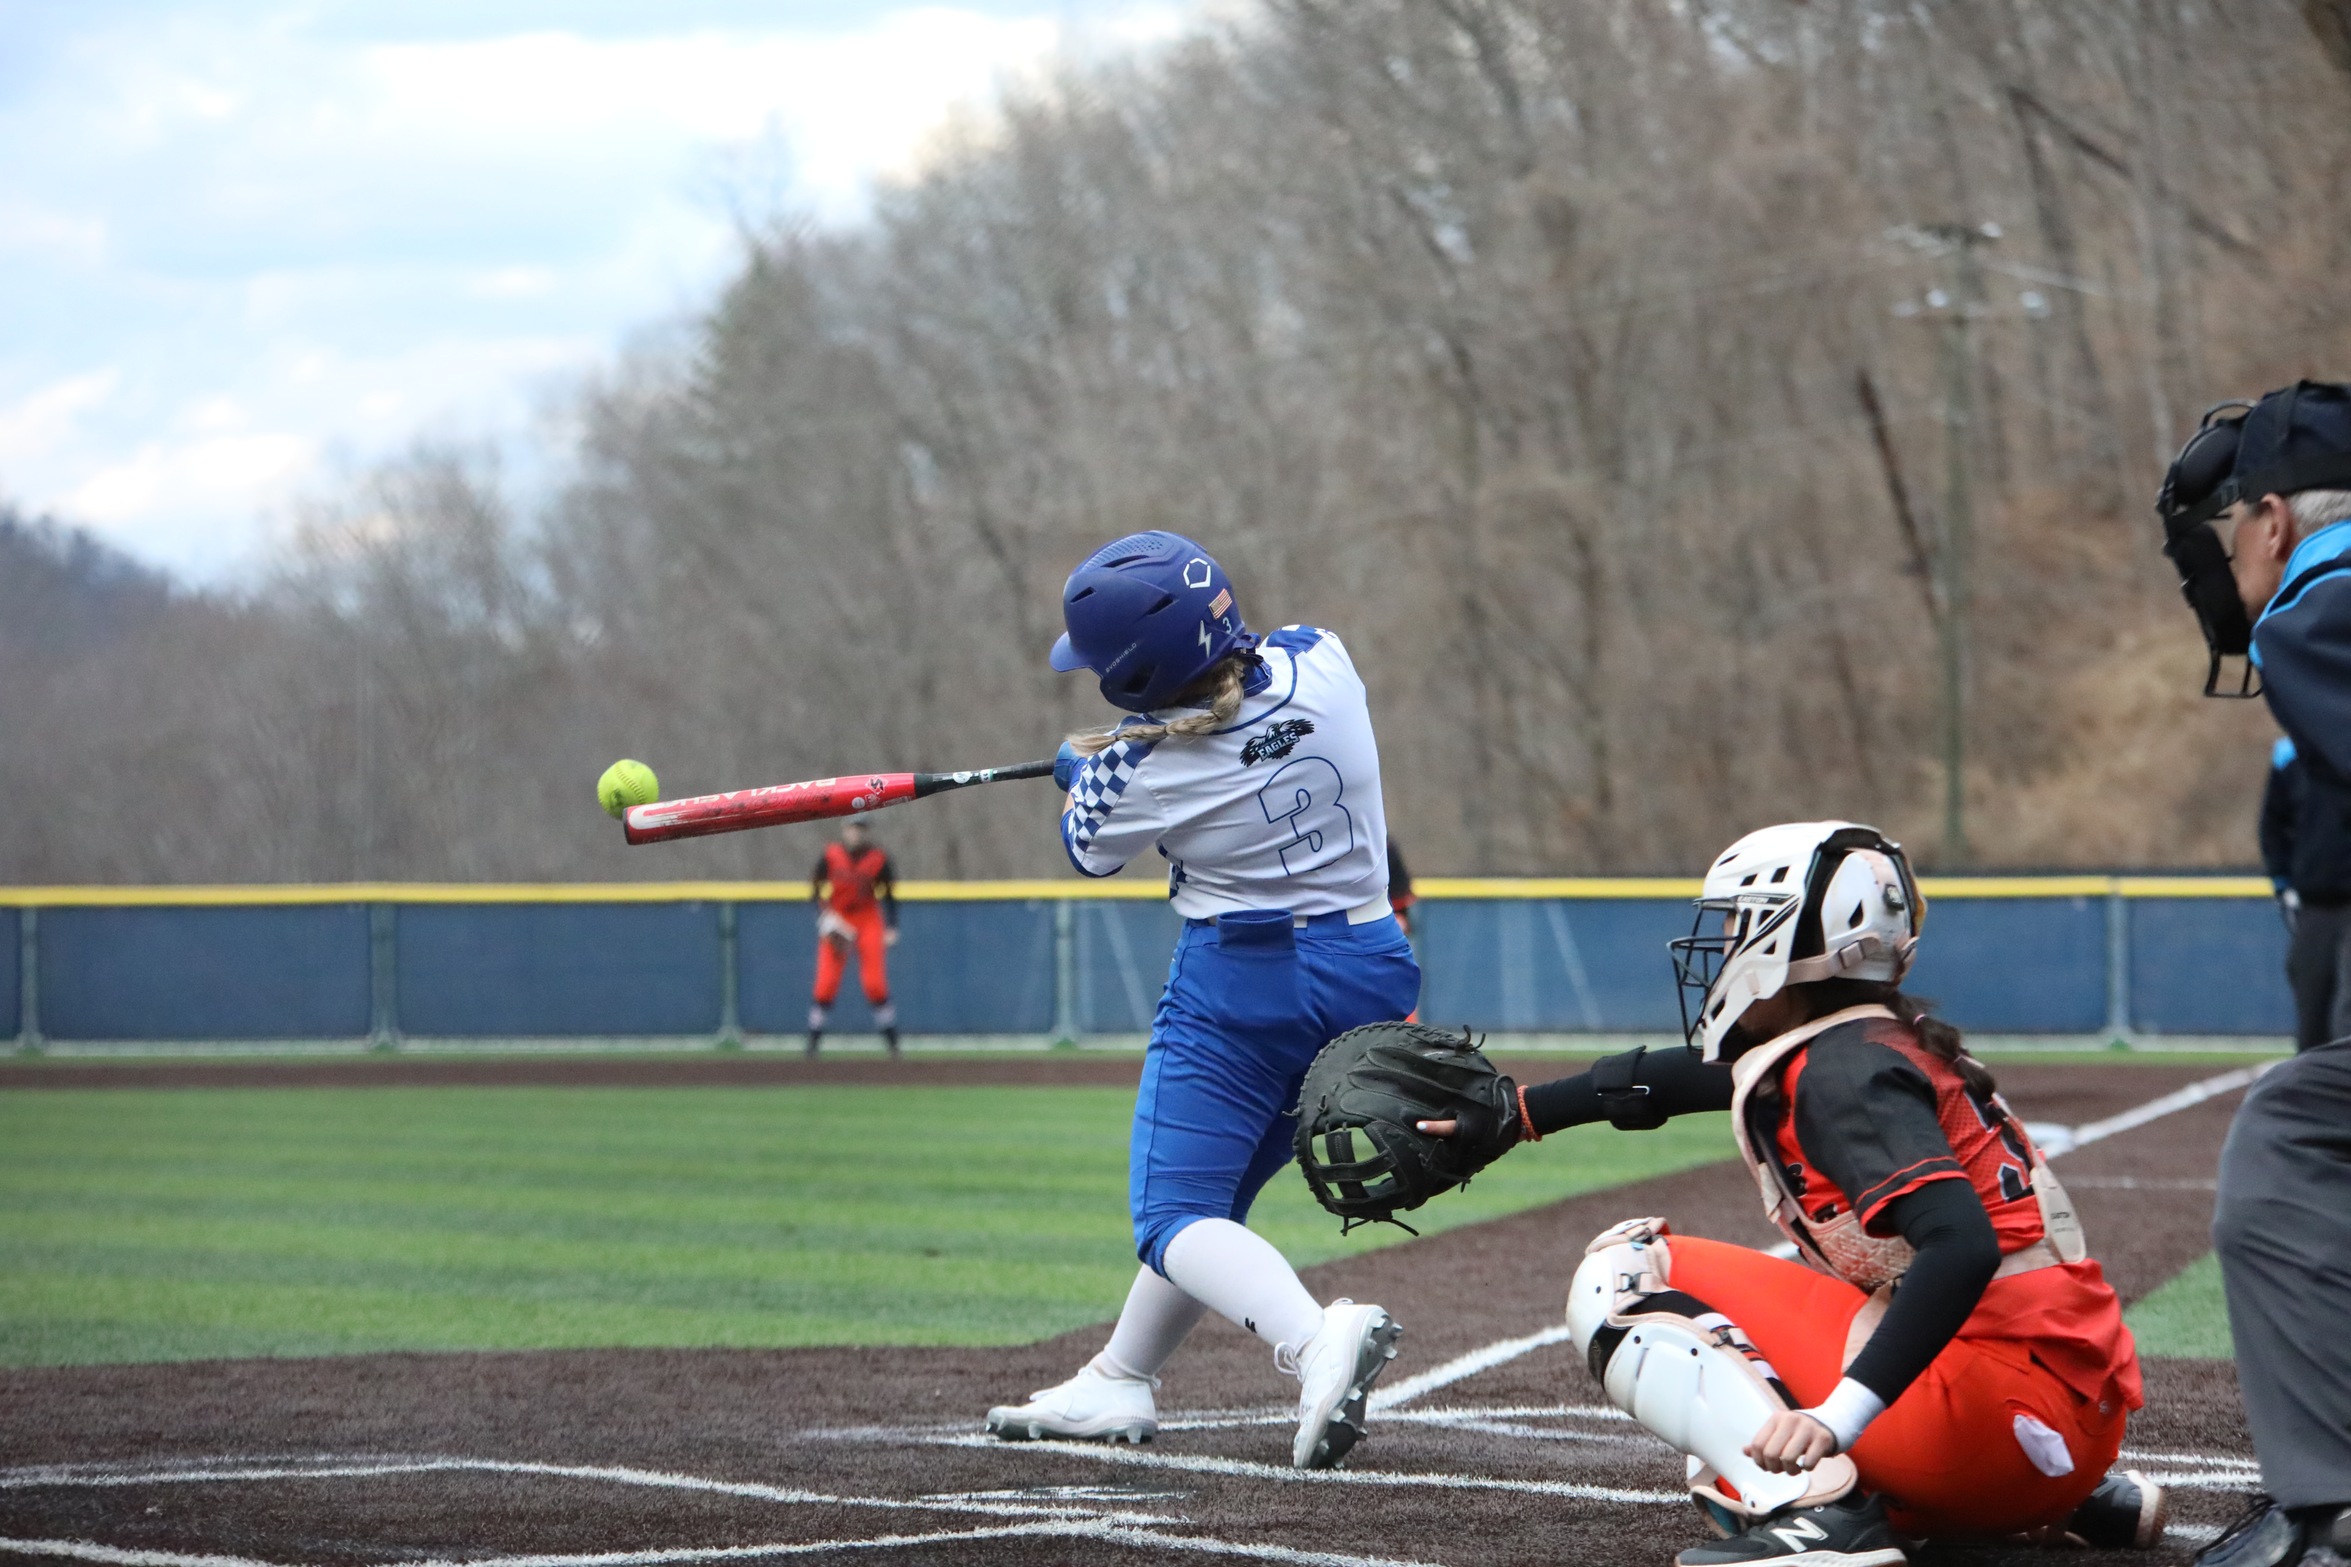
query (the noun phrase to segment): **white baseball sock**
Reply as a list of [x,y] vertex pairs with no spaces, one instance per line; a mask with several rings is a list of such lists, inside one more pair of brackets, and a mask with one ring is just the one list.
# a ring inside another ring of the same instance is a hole
[[1092,1364],[1107,1376],[1136,1379],[1155,1378],[1207,1309],[1147,1266],[1138,1272],[1108,1344]]
[[1322,1325],[1323,1309],[1304,1288],[1289,1264],[1271,1244],[1239,1224],[1223,1219],[1203,1219],[1186,1226],[1166,1247],[1163,1259],[1167,1276],[1186,1294],[1275,1347],[1277,1363],[1287,1369]]

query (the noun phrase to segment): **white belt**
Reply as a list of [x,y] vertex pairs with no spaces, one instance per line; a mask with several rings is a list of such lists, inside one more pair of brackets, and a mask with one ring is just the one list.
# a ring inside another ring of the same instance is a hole
[[[1393,909],[1385,896],[1379,896],[1345,911],[1348,925],[1357,925],[1369,923],[1391,916]],[[1294,916],[1294,926],[1305,927],[1309,921],[1308,916]]]

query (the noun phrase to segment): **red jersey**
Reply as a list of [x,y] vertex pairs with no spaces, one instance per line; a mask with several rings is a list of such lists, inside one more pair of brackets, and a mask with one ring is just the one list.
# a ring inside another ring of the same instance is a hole
[[[1925,1047],[1914,1029],[1876,1008],[1871,1013],[1828,1027],[1767,1070],[1778,1091],[1759,1081],[1741,1108],[1753,1147],[1771,1149],[1782,1189],[1795,1198],[1806,1226],[1823,1225],[1850,1211],[1870,1236],[1894,1232],[1883,1210],[1901,1196],[1935,1181],[1966,1180],[1982,1203],[2005,1257],[2045,1239],[2041,1208],[2031,1182],[2037,1156],[2022,1126],[1998,1095],[1975,1092],[1954,1064]],[[2118,1396],[2129,1409],[2144,1403],[2134,1343],[2121,1318],[2120,1303],[2094,1259],[1994,1277],[1961,1330],[1961,1338],[2018,1340],[2080,1395],[2095,1400]]]
[[894,900],[894,872],[886,851],[873,844],[854,852],[837,842],[827,845],[814,870],[812,881],[816,892],[833,911],[847,918],[873,910],[880,899]]

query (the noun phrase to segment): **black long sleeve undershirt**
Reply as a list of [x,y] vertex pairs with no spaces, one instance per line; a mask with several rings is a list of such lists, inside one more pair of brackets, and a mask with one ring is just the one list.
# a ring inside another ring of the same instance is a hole
[[[1979,1197],[1965,1180],[1935,1180],[1886,1204],[1882,1215],[1917,1253],[1877,1330],[1847,1372],[1890,1405],[1949,1343],[1974,1308],[2001,1261],[1998,1240]],[[1707,1064],[1686,1048],[1633,1052],[1628,1081],[1648,1092],[1620,1101],[1620,1124],[1655,1125],[1675,1115],[1730,1108],[1734,1086],[1728,1065]],[[1610,1119],[1592,1069],[1526,1088],[1526,1107],[1539,1135]],[[1735,1318],[1735,1303],[1709,1302]],[[1622,1057],[1614,1075],[1625,1075]]]
[[[1648,1091],[1638,1097],[1642,1123],[1655,1125],[1674,1115],[1730,1108],[1734,1088],[1729,1066],[1705,1063],[1694,1051],[1677,1047],[1632,1052],[1631,1084]],[[1596,1068],[1525,1089],[1526,1107],[1536,1134],[1544,1136],[1570,1127],[1611,1119],[1594,1079]]]
[[1974,1309],[1999,1266],[2001,1254],[1996,1233],[1978,1195],[1964,1179],[1943,1179],[1928,1183],[1889,1202],[1882,1211],[1917,1254],[1897,1286],[1886,1315],[1846,1373],[1891,1405],[1952,1339]]

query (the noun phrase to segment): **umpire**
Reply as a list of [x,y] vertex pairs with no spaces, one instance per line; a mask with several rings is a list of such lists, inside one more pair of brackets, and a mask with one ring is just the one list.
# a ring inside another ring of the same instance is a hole
[[2307,766],[2289,737],[2276,741],[2259,824],[2261,851],[2291,938],[2286,968],[2297,1012],[2297,1050],[2306,1050],[2351,1035],[2351,793]]
[[[2351,1550],[2351,1038],[2303,1050],[2264,1076],[2237,1112],[2221,1157],[2213,1233],[2224,1279],[2242,1394],[2268,1494],[2196,1558],[2200,1567],[2289,1567],[2316,1545]],[[2212,409],[2174,461],[2158,500],[2166,544],[2211,653],[2206,695],[2265,696],[2310,783],[2351,799],[2351,386],[2305,381],[2253,401]],[[2248,660],[2232,690],[2222,690],[2223,660]]]

